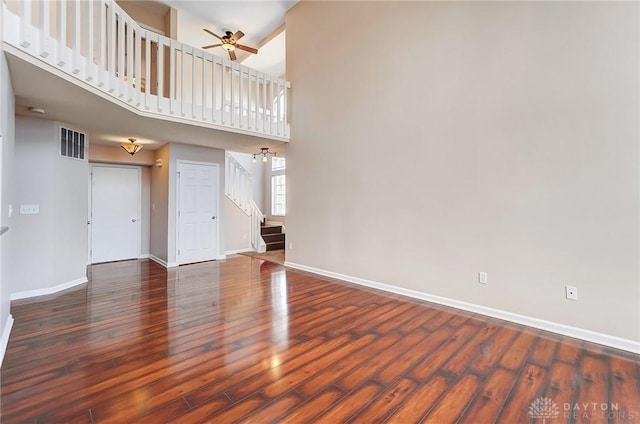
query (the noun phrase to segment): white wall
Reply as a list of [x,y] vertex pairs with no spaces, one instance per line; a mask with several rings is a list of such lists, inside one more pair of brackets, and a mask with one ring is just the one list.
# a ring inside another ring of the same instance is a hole
[[155,258],[166,263],[168,259],[168,219],[169,207],[168,200],[170,161],[170,151],[168,143],[155,151],[155,159],[162,159],[163,167],[151,167],[151,185],[150,200],[151,204],[150,217],[150,255]]
[[1,155],[1,167],[0,171],[1,179],[0,206],[0,226],[8,226],[11,230],[0,237],[0,335],[4,329],[10,314],[10,294],[11,294],[9,269],[8,265],[13,245],[13,218],[9,217],[9,205],[15,205],[13,183],[14,185],[13,166],[15,135],[15,113],[14,94],[5,55],[0,51],[0,134],[3,140],[0,147]]
[[[14,185],[16,196],[15,214],[10,231],[14,231],[11,258],[5,265],[9,267],[9,286],[11,293],[50,288],[54,286],[86,278],[87,246],[88,162],[59,156],[59,122],[40,119],[16,117],[16,129]],[[18,208],[22,204],[38,204],[41,212],[36,215],[21,215]]]
[[251,245],[251,218],[231,200],[226,195],[222,195],[221,200],[225,215],[225,223],[223,229],[225,236],[225,252],[229,254],[237,252],[248,251],[252,250]]
[[[299,2],[287,15],[287,75],[294,89],[292,137],[287,149],[289,204],[286,235],[295,248],[287,252],[288,262],[365,279],[640,342],[639,207],[639,3],[565,2]],[[579,288],[579,301],[566,301],[564,289],[568,283]],[[488,271],[489,285],[477,284],[477,271]],[[390,28],[401,28],[402,38],[380,36]],[[349,28],[348,38],[334,28]]]

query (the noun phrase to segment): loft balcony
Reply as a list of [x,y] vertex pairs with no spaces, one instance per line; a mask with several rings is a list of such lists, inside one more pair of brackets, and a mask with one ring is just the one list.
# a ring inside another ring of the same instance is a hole
[[155,118],[285,142],[289,142],[290,130],[287,111],[290,83],[283,79],[269,75],[158,34],[139,25],[112,0],[69,0],[45,1],[8,1],[3,4],[3,39],[6,52],[20,57],[40,67],[62,73],[67,81],[90,90],[98,90],[101,96],[141,116]]

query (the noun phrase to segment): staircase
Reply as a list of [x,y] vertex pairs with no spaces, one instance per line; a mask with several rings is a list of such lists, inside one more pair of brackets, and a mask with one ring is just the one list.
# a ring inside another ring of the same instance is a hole
[[261,226],[261,235],[263,239],[266,244],[266,251],[280,250],[285,249],[285,233],[281,230],[283,229],[282,225],[265,224]]

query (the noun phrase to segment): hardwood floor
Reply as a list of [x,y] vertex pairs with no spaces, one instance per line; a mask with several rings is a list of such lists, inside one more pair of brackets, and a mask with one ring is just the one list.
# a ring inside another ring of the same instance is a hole
[[640,361],[639,356],[501,321],[290,270],[277,264],[243,256],[224,261],[204,263],[166,270],[150,261],[131,261],[90,266],[88,284],[58,295],[14,302],[12,309],[15,321],[1,373],[1,423],[85,423],[92,422],[205,423],[283,423],[372,423],[377,422],[400,423],[574,423],[640,422]]

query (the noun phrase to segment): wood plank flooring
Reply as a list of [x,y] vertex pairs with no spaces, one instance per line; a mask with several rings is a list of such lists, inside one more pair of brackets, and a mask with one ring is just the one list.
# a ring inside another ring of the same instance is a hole
[[415,423],[640,423],[640,356],[493,319],[286,269],[280,265],[245,256],[165,270],[147,259],[90,266],[89,283],[57,295],[13,302],[12,311],[15,321],[1,373],[0,419],[1,423],[131,423]]

